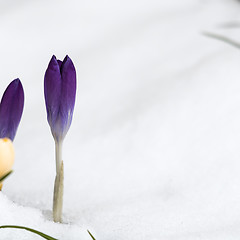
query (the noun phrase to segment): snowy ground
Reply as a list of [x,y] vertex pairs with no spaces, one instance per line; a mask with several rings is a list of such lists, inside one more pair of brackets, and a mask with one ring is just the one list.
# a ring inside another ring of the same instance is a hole
[[[240,50],[222,42],[205,37],[200,33],[210,31],[228,36],[240,42],[240,2],[232,0],[171,0],[78,1],[74,0],[8,1],[0,0],[0,80],[0,95],[11,80],[19,76],[24,86],[26,99],[23,117],[14,143],[16,152],[14,174],[5,181],[3,190],[0,194],[0,225],[13,224],[35,228],[61,240],[91,240],[85,229],[90,230],[98,240],[227,240],[240,239],[240,93]],[[63,156],[65,168],[64,224],[54,224],[51,219],[52,195],[55,174],[54,143],[47,123],[43,95],[43,76],[52,54],[62,59],[67,54],[72,58],[77,69],[78,81],[77,99],[72,126],[64,142]],[[25,231],[0,229],[0,239],[9,240],[42,239]]]

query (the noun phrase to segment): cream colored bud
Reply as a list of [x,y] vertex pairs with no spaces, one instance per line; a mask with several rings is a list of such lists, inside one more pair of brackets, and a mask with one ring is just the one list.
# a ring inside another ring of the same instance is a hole
[[0,139],[0,178],[7,174],[7,173],[11,171],[14,163],[14,158],[15,156],[13,144],[11,140],[7,138],[4,138]]

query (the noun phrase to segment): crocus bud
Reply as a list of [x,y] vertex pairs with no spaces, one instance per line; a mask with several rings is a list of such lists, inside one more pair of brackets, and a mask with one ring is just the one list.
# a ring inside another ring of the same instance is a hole
[[0,138],[8,138],[12,140],[13,142],[20,120],[22,115],[24,103],[24,94],[22,85],[19,79],[14,79],[8,86],[3,95],[0,105]]
[[14,148],[11,140],[7,138],[1,138],[0,141],[0,178],[7,174],[8,173],[12,170],[12,168],[14,161],[14,156],[15,156],[14,152]]
[[60,141],[63,140],[71,124],[74,106],[75,102],[76,88],[76,73],[75,68],[71,59],[67,55],[63,61],[57,60],[55,56],[53,56],[50,61],[44,77],[44,90],[47,115],[48,122],[50,126],[53,136],[56,141]]

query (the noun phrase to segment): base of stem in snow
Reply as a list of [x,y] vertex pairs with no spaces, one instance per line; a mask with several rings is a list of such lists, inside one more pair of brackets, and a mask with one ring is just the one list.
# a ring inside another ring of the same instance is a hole
[[62,215],[63,199],[63,195],[64,183],[63,185],[64,179],[64,172],[63,161],[61,161],[60,169],[58,170],[56,175],[54,189],[53,206],[53,218],[54,222],[58,222],[61,223],[62,221]]

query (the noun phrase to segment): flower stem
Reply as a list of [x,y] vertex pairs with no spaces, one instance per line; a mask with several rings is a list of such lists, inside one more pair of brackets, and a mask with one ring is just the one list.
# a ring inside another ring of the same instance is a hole
[[64,178],[64,170],[62,158],[62,141],[57,141],[55,142],[56,154],[56,173],[54,189],[53,206],[53,218],[54,222],[61,222],[62,214],[63,198],[63,194],[64,182],[63,184]]
[[56,172],[58,173],[60,170],[60,166],[62,159],[62,141],[56,140],[55,141],[55,149],[56,165]]

